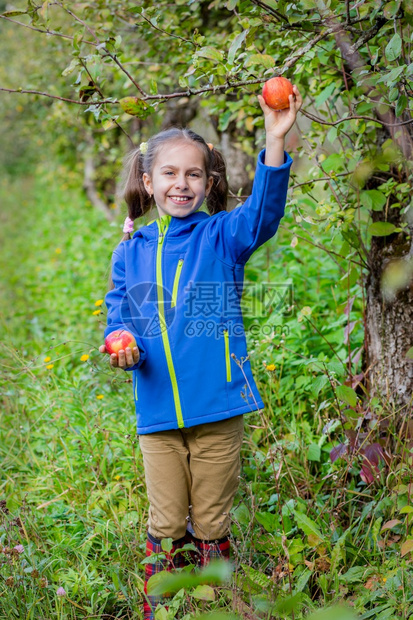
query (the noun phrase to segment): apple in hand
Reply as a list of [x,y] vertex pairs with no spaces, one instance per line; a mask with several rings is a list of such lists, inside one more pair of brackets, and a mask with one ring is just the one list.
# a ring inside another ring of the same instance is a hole
[[115,354],[117,355],[120,350],[124,350],[128,347],[132,349],[137,346],[136,341],[134,337],[131,333],[124,329],[119,329],[109,334],[105,339],[105,345],[106,351],[110,354]]
[[262,94],[266,104],[274,110],[282,110],[290,107],[289,100],[289,95],[292,94],[294,95],[292,83],[287,79],[281,76],[278,76],[270,79],[264,83]]

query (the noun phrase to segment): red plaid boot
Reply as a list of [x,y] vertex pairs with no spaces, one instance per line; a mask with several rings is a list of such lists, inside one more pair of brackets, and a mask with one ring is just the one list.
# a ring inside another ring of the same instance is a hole
[[192,537],[193,542],[197,549],[197,563],[200,568],[204,566],[214,559],[221,559],[230,560],[230,545],[229,536],[213,541],[205,541]]
[[192,542],[186,536],[174,542],[170,553],[165,553],[162,549],[161,544],[161,540],[155,538],[148,531],[147,536],[146,557],[156,554],[166,554],[166,559],[154,559],[153,563],[149,563],[145,565],[145,570],[144,591],[145,595],[144,604],[144,620],[154,620],[155,616],[155,610],[158,604],[163,604],[166,599],[162,596],[153,596],[147,594],[147,585],[148,581],[151,576],[164,570],[170,571],[174,569],[181,568],[187,564],[186,552],[178,553],[172,558],[172,553],[188,542]]

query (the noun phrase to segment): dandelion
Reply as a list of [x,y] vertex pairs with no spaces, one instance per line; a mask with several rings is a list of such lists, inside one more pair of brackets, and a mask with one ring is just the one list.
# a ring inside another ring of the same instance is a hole
[[96,306],[100,306],[102,305],[104,300],[102,299],[98,300],[97,300],[94,305]]
[[99,400],[101,400],[105,397],[104,396],[103,394],[99,394],[95,397]]
[[62,252],[61,248],[56,248],[55,251],[56,254],[60,254]]
[[45,367],[49,370],[53,368],[54,366],[54,364],[50,364]]
[[43,361],[47,363],[47,362],[51,361],[51,357],[49,356],[47,356]]
[[15,551],[20,554],[24,552],[24,548],[23,545],[19,544],[21,545],[16,545],[14,548]]
[[66,596],[66,592],[64,588],[63,587],[59,587],[57,590],[56,594],[61,597]]
[[119,475],[117,475],[114,477],[116,481],[117,480],[118,480],[122,477]]
[[93,311],[93,313],[91,314],[95,315],[99,315],[101,312],[102,311],[98,309],[98,310]]
[[275,364],[270,364],[266,366],[266,369],[269,371],[274,371],[276,367]]
[[89,359],[89,355],[87,354],[83,354],[80,359],[80,361],[82,361],[83,362],[88,360]]

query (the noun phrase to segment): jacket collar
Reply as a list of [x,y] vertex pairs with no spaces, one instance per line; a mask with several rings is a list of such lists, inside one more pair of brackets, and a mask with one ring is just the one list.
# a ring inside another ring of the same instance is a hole
[[210,217],[210,215],[202,211],[199,210],[183,218],[179,218],[168,215],[164,215],[153,220],[146,225],[141,227],[134,233],[133,238],[138,237],[142,237],[148,240],[157,238],[159,230],[157,222],[161,224],[162,229],[171,237],[178,237],[184,235],[189,234],[198,223],[203,220]]

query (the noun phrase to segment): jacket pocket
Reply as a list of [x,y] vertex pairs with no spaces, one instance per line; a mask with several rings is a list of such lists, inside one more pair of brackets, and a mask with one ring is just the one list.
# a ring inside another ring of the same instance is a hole
[[174,278],[172,293],[171,303],[171,307],[175,307],[176,305],[178,288],[179,284],[179,281],[184,260],[181,257],[178,262]]
[[226,378],[227,382],[231,382],[231,363],[229,345],[229,336],[228,329],[225,329],[224,332],[225,353],[226,369]]
[[137,373],[135,370],[133,373],[133,384],[134,400],[136,401],[138,400],[137,383]]

